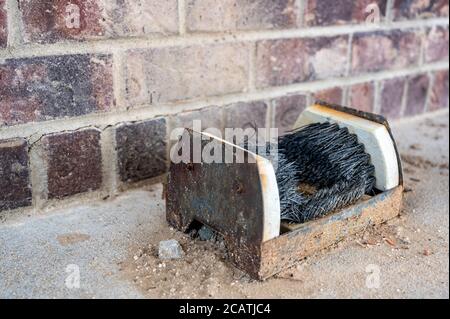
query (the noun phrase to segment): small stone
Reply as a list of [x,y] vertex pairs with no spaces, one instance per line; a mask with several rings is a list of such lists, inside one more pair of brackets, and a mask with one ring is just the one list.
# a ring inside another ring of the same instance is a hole
[[210,228],[206,226],[203,226],[198,232],[199,239],[203,241],[209,241],[213,239],[214,239],[215,235],[214,231]]
[[432,254],[432,252],[430,250],[426,249],[423,251],[423,255],[428,257],[429,256],[433,255]]
[[159,258],[165,260],[176,259],[180,259],[182,258],[184,253],[182,248],[178,241],[174,240],[170,240],[166,241],[161,241],[159,245],[159,255],[158,253]]
[[410,245],[412,243],[409,237],[403,237],[401,238],[400,239],[401,243],[405,245]]

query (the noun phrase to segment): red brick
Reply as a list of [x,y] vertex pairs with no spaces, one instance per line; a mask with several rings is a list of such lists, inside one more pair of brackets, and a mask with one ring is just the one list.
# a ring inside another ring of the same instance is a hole
[[435,72],[434,79],[431,91],[431,95],[430,97],[428,111],[434,111],[439,109],[448,108],[449,106],[449,70],[441,71]]
[[127,99],[130,106],[142,104],[155,104],[172,101],[213,96],[246,91],[248,87],[248,59],[249,53],[248,46],[243,44],[223,44],[217,45],[160,48],[147,50],[133,50],[127,53],[126,64]]
[[107,111],[113,107],[112,63],[110,56],[96,55],[71,55],[69,56],[57,56],[7,60],[5,64],[0,64],[0,125],[12,125],[38,121],[43,121],[61,118],[78,116],[96,112]]
[[124,182],[135,182],[163,175],[167,172],[167,136],[166,119],[157,119],[138,123],[123,124],[116,129],[116,141],[118,156],[118,163],[120,179]]
[[423,113],[425,109],[430,82],[427,74],[423,74],[408,78],[408,89],[406,105],[405,115],[410,116],[417,115]]
[[0,211],[14,209],[31,205],[32,201],[32,196],[31,192],[28,151],[28,146],[26,141],[22,139],[16,139],[12,140],[0,140]]
[[202,128],[200,129],[204,130],[210,128],[216,128],[222,131],[223,123],[222,125],[223,115],[223,109],[220,107],[209,107],[204,109],[178,114],[172,118],[172,128],[193,128],[193,121],[201,121]]
[[423,18],[442,17],[449,15],[449,0],[394,0],[394,19],[398,20],[411,19]]
[[362,111],[369,112],[373,112],[374,108],[375,90],[374,83],[370,82],[371,83],[365,83],[353,85],[350,89],[349,94],[349,105],[352,107]]
[[228,106],[224,109],[225,117],[225,124],[224,122],[225,129],[228,128],[234,129],[235,128],[244,128],[242,129],[252,128],[256,129],[262,128],[266,128],[266,119],[268,107],[267,103],[263,101],[257,101],[253,102],[242,102],[233,104]]
[[406,82],[405,78],[394,78],[382,82],[382,87],[380,103],[381,103],[381,114],[391,119],[395,119],[401,117],[402,108],[402,104]]
[[262,87],[286,85],[308,81],[344,76],[347,65],[348,39],[347,35],[346,36],[331,37],[300,39],[274,40],[259,42],[257,46],[257,83],[258,87]]
[[[111,38],[131,36],[142,36],[152,34],[172,34],[178,32],[178,12],[176,0],[170,0],[160,1],[156,0],[136,1],[110,0],[56,0],[52,1],[32,0],[19,0],[20,10],[23,22],[23,36],[26,42],[49,43],[65,40],[85,40]],[[75,20],[70,19],[74,16],[79,17]],[[75,21],[79,21],[78,27]]]
[[278,132],[280,136],[283,135],[292,129],[298,118],[300,114],[304,111],[307,106],[307,96],[303,94],[296,94],[294,95],[286,96],[275,99],[273,101],[275,116],[275,127],[279,130]]
[[439,61],[448,60],[449,56],[449,31],[448,27],[434,27],[429,30],[427,36],[426,48],[425,61],[428,62],[434,62]]
[[395,30],[391,32],[380,32],[356,34],[353,41],[352,48],[353,61],[352,64],[352,70],[353,74],[359,74],[363,73],[404,68],[417,65],[419,62],[421,46],[421,39],[418,33],[412,32]]
[[370,5],[376,3],[380,10],[380,18],[382,19],[386,16],[387,0],[361,0],[357,1],[351,0],[336,0],[332,1],[314,0],[307,0],[307,8],[305,11],[305,25],[312,26],[337,25],[359,23],[365,22],[369,15],[366,11],[366,8]]
[[5,7],[6,3],[5,0],[0,0],[0,48],[6,47],[7,41],[7,15]]
[[343,96],[343,92],[342,88],[338,87],[334,87],[334,88],[322,90],[315,93],[314,92],[314,97],[317,101],[318,100],[332,104],[336,104],[341,105],[342,103]]
[[48,199],[61,198],[98,189],[102,186],[102,159],[100,141],[100,132],[93,129],[78,131],[49,135],[43,138],[43,145],[48,163],[47,171],[48,179]]
[[187,18],[187,27],[188,31],[214,32],[219,31],[250,30],[295,28],[297,25],[297,18],[298,8],[295,0],[260,0],[256,1],[252,0],[188,0],[186,4]]

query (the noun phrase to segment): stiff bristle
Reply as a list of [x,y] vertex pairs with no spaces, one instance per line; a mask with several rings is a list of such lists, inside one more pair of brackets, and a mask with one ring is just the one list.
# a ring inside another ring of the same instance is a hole
[[[280,138],[279,145],[277,180],[280,192],[281,212],[281,219],[293,223],[302,223],[322,217],[329,213],[352,204],[361,199],[364,194],[372,192],[375,184],[374,167],[371,163],[371,158],[365,151],[364,145],[360,144],[356,135],[350,133],[347,128],[340,128],[337,124],[323,123],[315,123],[300,129]],[[300,186],[306,185],[307,190]]]

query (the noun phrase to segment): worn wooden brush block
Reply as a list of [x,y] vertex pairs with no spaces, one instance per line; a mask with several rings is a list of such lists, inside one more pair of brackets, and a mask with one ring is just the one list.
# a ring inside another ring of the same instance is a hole
[[394,142],[388,130],[385,125],[331,108],[320,104],[316,104],[308,108],[301,114],[293,129],[297,129],[313,123],[322,123],[326,122],[335,123],[342,127],[348,128],[349,132],[357,135],[360,143],[364,144],[366,152],[371,156],[371,161],[375,168],[376,188],[381,191],[393,189],[399,185],[399,171],[397,154]]

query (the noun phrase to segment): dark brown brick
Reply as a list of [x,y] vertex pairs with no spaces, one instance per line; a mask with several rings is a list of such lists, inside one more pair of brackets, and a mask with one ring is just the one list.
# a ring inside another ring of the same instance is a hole
[[373,112],[374,108],[375,90],[374,83],[370,82],[371,83],[365,83],[353,85],[350,89],[349,96],[349,105],[352,107],[362,111],[369,112]]
[[309,38],[305,39],[272,40],[259,42],[257,46],[257,83],[258,87],[262,87],[286,85],[314,80],[337,77],[342,77],[345,73],[347,66],[348,36],[339,36],[337,37]]
[[428,111],[434,111],[439,109],[448,108],[449,106],[449,73],[448,69],[443,71],[439,71],[434,73],[434,79],[431,91],[431,95],[430,97]]
[[2,48],[6,47],[7,41],[7,15],[6,11],[5,6],[6,5],[5,0],[0,0],[0,48]]
[[7,60],[5,64],[0,64],[0,125],[13,125],[36,121],[43,121],[67,117],[72,117],[97,112],[110,110],[113,106],[112,62],[110,56],[96,55],[70,55],[68,56],[57,56]]
[[396,119],[401,116],[402,108],[402,104],[406,82],[405,78],[394,78],[382,82],[381,99],[380,98],[381,108],[381,114],[385,116],[390,119]]
[[314,94],[314,98],[317,100],[323,101],[332,104],[336,104],[340,105],[342,104],[343,94],[343,89],[339,87],[335,87],[333,88],[327,89],[319,91],[315,93]]
[[159,48],[147,50],[132,50],[127,54],[126,63],[126,93],[129,106],[152,104],[196,98],[202,98],[219,95],[242,92],[248,90],[248,74],[249,70],[248,63],[249,50],[247,44],[213,44],[201,46]]
[[186,4],[187,18],[187,29],[190,31],[199,31],[203,32],[220,31],[247,30],[278,29],[293,28],[297,26],[297,18],[298,8],[295,0],[260,0],[256,1],[252,0],[188,0]]
[[225,128],[241,128],[245,129],[249,128],[253,128],[257,130],[259,128],[266,128],[266,119],[268,107],[267,103],[262,101],[258,101],[254,102],[242,102],[233,104],[228,106],[224,109],[225,117],[225,122],[224,124]]
[[93,38],[103,34],[103,27],[101,26],[100,9],[96,0],[59,0],[53,1],[31,0],[19,0],[19,6],[22,17],[23,27],[23,37],[26,43],[33,42],[41,43],[52,42],[68,39],[76,39]]
[[398,20],[411,19],[423,18],[442,17],[449,15],[449,0],[394,0],[394,19]]
[[28,154],[28,146],[26,141],[22,139],[15,139],[13,140],[4,140],[0,141],[0,211],[9,210],[32,205],[32,197],[29,173]]
[[102,186],[102,159],[100,141],[100,131],[92,129],[77,131],[51,135],[43,137],[43,145],[48,163],[48,199],[61,198],[98,189]]
[[335,0],[331,1],[317,0],[307,0],[307,8],[305,11],[305,22],[307,26],[341,25],[344,24],[361,23],[365,22],[370,12],[366,14],[366,8],[373,3],[377,4],[380,10],[380,17],[382,20],[386,16],[387,0],[361,0],[357,1],[351,0]]
[[356,34],[353,41],[352,48],[353,61],[352,70],[353,74],[360,74],[362,73],[405,68],[418,65],[420,56],[421,46],[421,39],[418,33],[411,31],[403,31],[395,30],[391,32],[380,32]]
[[222,131],[222,127],[223,109],[220,107],[209,107],[200,110],[182,113],[177,115],[173,117],[172,126],[174,128],[193,128],[193,121],[201,121],[202,128],[200,129],[204,130],[210,128],[216,128]]
[[118,164],[120,177],[123,182],[135,182],[162,175],[167,172],[167,146],[166,119],[156,119],[140,123],[124,124],[118,127],[116,133],[116,138],[118,157]]
[[297,120],[299,116],[305,109],[307,105],[307,96],[303,94],[296,94],[294,95],[286,96],[275,99],[273,101],[275,116],[275,127],[278,128],[278,133],[280,136],[293,129],[293,127]]
[[178,12],[176,0],[169,0],[161,1],[157,0],[135,1],[111,0],[62,0],[46,1],[38,0],[19,0],[20,9],[23,25],[23,35],[25,42],[44,43],[51,43],[63,40],[85,40],[111,38],[130,36],[142,36],[150,34],[172,34],[178,32]]
[[434,27],[429,30],[427,36],[426,48],[425,61],[428,62],[435,62],[439,61],[448,60],[449,56],[449,31],[448,27]]
[[430,83],[429,78],[427,74],[423,74],[408,78],[408,88],[406,105],[405,116],[411,116],[420,114],[425,111],[426,102]]

